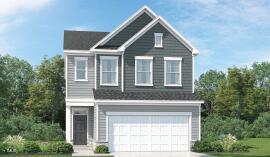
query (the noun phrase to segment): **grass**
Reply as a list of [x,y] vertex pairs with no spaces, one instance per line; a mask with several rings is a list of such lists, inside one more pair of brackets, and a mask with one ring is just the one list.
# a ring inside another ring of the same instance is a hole
[[[16,154],[0,154],[0,157],[71,157],[71,154],[63,155],[30,155]],[[95,157],[97,156],[88,156],[91,157]],[[114,157],[112,156],[105,156],[108,157]],[[102,157],[103,156],[99,156],[97,157]]]
[[250,138],[240,141],[247,145],[253,147],[251,148],[250,148],[248,152],[238,153],[223,153],[209,154],[218,157],[270,157],[270,138]]

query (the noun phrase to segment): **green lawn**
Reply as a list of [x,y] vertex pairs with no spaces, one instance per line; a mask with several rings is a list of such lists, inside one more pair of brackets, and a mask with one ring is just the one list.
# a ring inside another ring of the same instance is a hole
[[[0,154],[0,157],[72,157],[71,154],[67,155],[26,155],[18,154],[20,155],[14,154]],[[114,157],[112,156],[105,156],[108,157]],[[96,157],[94,156],[88,156],[91,157]],[[101,157],[103,156],[98,156]]]
[[217,157],[270,157],[270,138],[250,138],[248,139],[242,140],[243,143],[252,147],[252,148],[249,149],[249,152],[241,153],[226,153],[210,154]]

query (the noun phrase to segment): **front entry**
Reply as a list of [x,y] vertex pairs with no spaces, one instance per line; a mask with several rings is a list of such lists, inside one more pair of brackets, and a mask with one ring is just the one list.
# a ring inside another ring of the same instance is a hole
[[73,134],[74,140],[73,144],[76,145],[87,145],[87,115],[74,115],[73,120],[74,120],[73,127],[74,129]]

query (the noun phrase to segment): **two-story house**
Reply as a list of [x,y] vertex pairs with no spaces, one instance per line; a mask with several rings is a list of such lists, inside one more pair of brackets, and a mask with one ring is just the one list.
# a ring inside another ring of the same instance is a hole
[[68,31],[64,31],[64,44],[66,88],[66,140],[74,145],[89,145],[94,147],[101,144],[106,144],[111,152],[126,151],[189,151],[193,142],[200,139],[201,104],[204,102],[194,94],[194,57],[199,53],[196,49],[164,19],[156,14],[145,5],[112,32]]

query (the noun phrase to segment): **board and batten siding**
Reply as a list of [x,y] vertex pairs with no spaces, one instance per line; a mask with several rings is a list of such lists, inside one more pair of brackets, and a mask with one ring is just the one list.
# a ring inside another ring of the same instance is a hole
[[[96,55],[97,57],[97,74],[96,72],[97,80],[97,89],[106,89],[117,90],[121,90],[121,68],[122,70],[121,65],[121,56],[119,55]],[[100,56],[118,56],[118,86],[114,86],[100,85],[100,79],[101,81],[100,74]]]
[[88,77],[88,81],[75,81],[75,57],[86,57],[84,56],[79,56],[81,55],[75,56],[69,56],[71,55],[67,56],[67,79],[67,98],[93,98],[94,79],[94,56],[85,56],[88,57]]
[[[192,53],[164,27],[158,23],[149,30],[137,40],[126,49],[124,55],[124,89],[128,91],[131,90],[146,91],[144,90],[153,91],[173,91],[192,92]],[[149,87],[141,86],[135,86],[135,56],[153,56],[153,86]],[[182,57],[182,87],[164,87],[164,57]],[[163,33],[163,48],[154,48],[154,33]]]
[[199,120],[199,106],[188,106],[188,103],[187,106],[170,106],[165,104],[162,106],[152,106],[148,105],[144,106],[138,106],[134,105],[130,106],[119,106],[111,105],[113,106],[107,105],[99,105],[99,116],[98,120],[99,126],[98,130],[99,142],[105,142],[106,140],[106,112],[192,112],[191,125],[191,141],[195,141],[199,139],[199,129],[200,125]]
[[115,45],[119,46],[121,45],[129,39],[153,20],[148,14],[144,13],[141,15],[127,26],[111,39],[104,45]]

